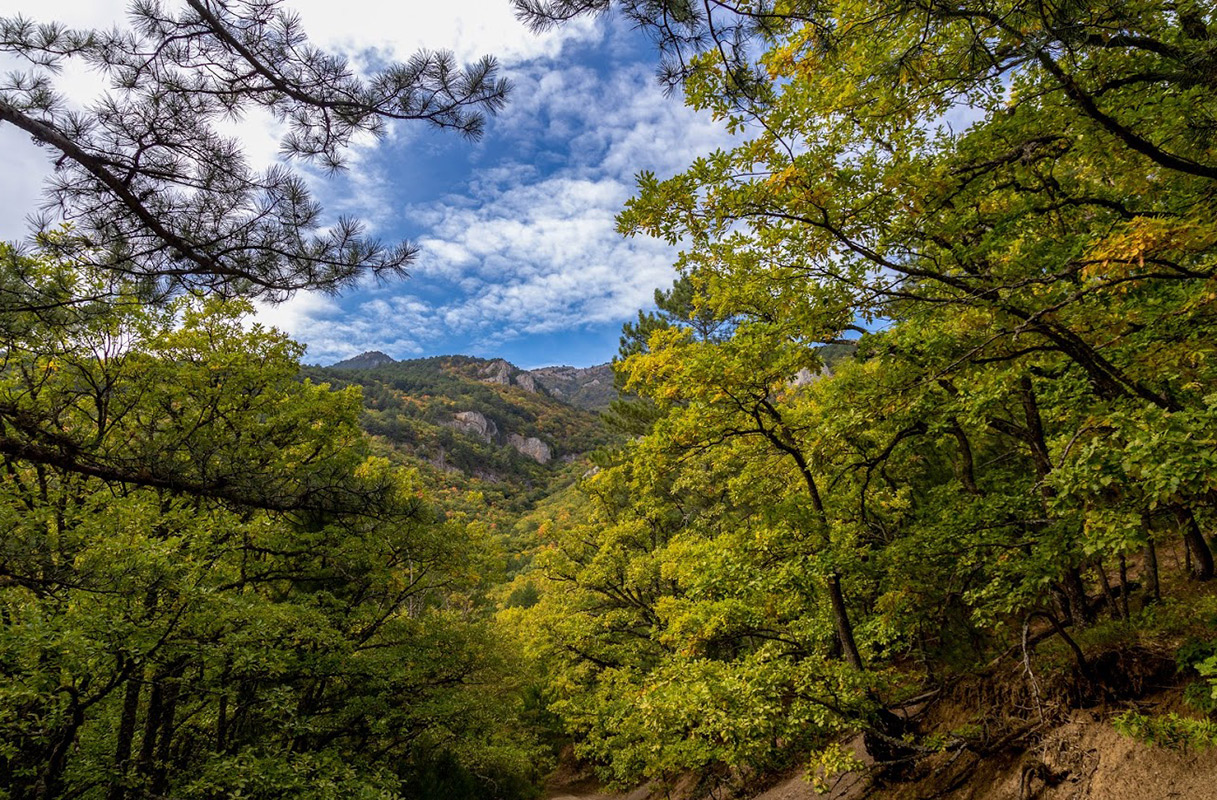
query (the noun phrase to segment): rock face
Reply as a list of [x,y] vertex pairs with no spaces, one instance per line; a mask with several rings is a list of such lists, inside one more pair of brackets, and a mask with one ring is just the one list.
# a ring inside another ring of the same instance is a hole
[[498,434],[498,430],[496,424],[479,412],[473,411],[464,411],[454,414],[454,427],[465,433],[475,435],[490,443],[495,440]]
[[508,436],[507,443],[522,454],[527,456],[542,464],[548,463],[552,457],[551,450],[545,442],[535,437],[526,438],[514,433]]
[[484,382],[497,384],[506,386],[511,385],[511,375],[514,370],[513,366],[506,361],[500,359],[491,362],[480,368],[478,372],[479,378]]
[[612,370],[608,363],[585,368],[562,366],[545,367],[532,370],[528,373],[547,392],[554,397],[586,410],[599,411],[607,409],[612,400],[617,397]]
[[487,363],[478,370],[478,376],[481,381],[506,386],[517,386],[531,393],[539,393],[538,385],[532,374],[520,370],[505,360],[499,359]]
[[802,368],[793,377],[788,384],[790,387],[800,387],[809,385],[817,382],[823,378],[831,376],[832,372],[826,365],[818,372],[813,372],[808,368]]
[[[499,436],[499,431],[494,421],[477,411],[463,411],[455,414],[452,426],[466,434],[476,436],[489,443],[502,442]],[[516,433],[509,433],[506,438],[506,444],[522,454],[542,464],[548,464],[553,458],[552,451],[548,444],[536,437],[525,437]]]
[[397,363],[395,359],[379,351],[368,351],[359,355],[332,365],[333,368],[353,370],[360,369],[371,369],[382,366]]
[[529,372],[521,372],[513,376],[514,384],[531,393],[537,393],[537,386],[534,378]]

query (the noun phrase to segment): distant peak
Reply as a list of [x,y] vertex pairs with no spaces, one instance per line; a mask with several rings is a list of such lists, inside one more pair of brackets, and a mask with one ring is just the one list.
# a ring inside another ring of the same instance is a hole
[[370,369],[385,365],[397,363],[395,359],[379,351],[368,351],[356,356],[333,364],[332,368],[345,369]]

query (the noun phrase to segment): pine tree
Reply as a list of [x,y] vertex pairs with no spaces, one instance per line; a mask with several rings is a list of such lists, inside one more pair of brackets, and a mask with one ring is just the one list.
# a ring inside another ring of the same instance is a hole
[[[0,121],[19,128],[52,153],[56,165],[38,226],[43,232],[60,222],[71,222],[73,235],[52,240],[58,256],[87,261],[144,282],[148,291],[201,290],[278,299],[304,287],[336,291],[364,275],[400,275],[417,253],[410,242],[388,245],[367,236],[358,220],[344,218],[328,226],[298,170],[279,164],[259,173],[248,165],[239,142],[218,132],[217,123],[261,108],[289,126],[281,148],[288,158],[338,171],[354,136],[381,136],[390,120],[416,120],[477,138],[487,115],[500,109],[509,90],[491,57],[463,69],[447,51],[424,51],[364,78],[346,59],[310,45],[297,16],[275,0],[187,0],[179,10],[156,0],[139,0],[130,7],[130,30],[75,30],[56,23],[37,23],[22,16],[0,17],[0,52],[19,58],[26,68],[8,74],[0,85]],[[81,111],[56,91],[55,75],[68,63],[84,64],[109,82],[109,92]]]

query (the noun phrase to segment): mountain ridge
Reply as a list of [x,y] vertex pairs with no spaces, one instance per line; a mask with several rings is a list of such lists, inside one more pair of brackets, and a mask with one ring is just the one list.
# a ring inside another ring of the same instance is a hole
[[372,350],[320,369],[347,371],[373,371],[405,364],[406,368],[438,359],[451,363],[475,367],[477,380],[503,386],[517,386],[527,392],[545,394],[573,406],[594,412],[605,411],[618,394],[615,388],[611,362],[585,367],[554,365],[524,370],[504,358],[485,358],[461,355],[434,356],[425,358],[397,360],[380,351]]
[[466,356],[442,356],[398,361],[374,350],[328,367],[308,367],[304,376],[337,387],[359,385],[363,396],[362,427],[404,463],[426,464],[460,483],[471,481],[481,486],[497,485],[505,492],[512,485],[526,494],[548,483],[574,461],[610,442],[614,436],[599,415],[595,395],[600,390],[604,406],[611,400],[602,396],[606,385],[611,391],[611,368],[549,368],[537,372],[521,370],[503,359],[485,359]]

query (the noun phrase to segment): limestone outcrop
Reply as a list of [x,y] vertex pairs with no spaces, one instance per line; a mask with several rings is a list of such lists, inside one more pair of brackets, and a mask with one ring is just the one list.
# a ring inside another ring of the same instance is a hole
[[497,438],[498,432],[497,425],[480,412],[474,411],[463,411],[455,413],[453,426],[462,432],[478,436],[487,442],[492,442]]
[[534,437],[525,438],[517,434],[510,434],[507,439],[508,444],[522,454],[531,458],[541,464],[547,464],[552,458],[550,447],[541,439]]

